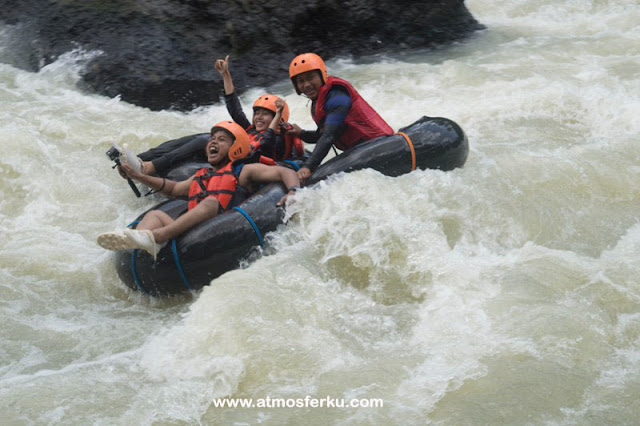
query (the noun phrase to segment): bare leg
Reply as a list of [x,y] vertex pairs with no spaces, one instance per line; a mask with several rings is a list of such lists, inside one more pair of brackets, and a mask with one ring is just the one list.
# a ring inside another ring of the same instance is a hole
[[159,210],[153,210],[147,213],[140,222],[136,229],[141,230],[151,230],[156,244],[161,244],[181,234],[192,227],[208,219],[217,215],[219,203],[214,197],[208,197],[195,207],[179,217],[175,220],[165,213]]
[[102,247],[111,250],[124,250],[138,248],[143,249],[151,254],[155,259],[158,252],[163,246],[165,241],[170,238],[159,239],[155,234],[159,230],[170,229],[175,221],[167,214],[159,210],[152,210],[146,214],[139,223],[136,230],[126,229],[122,232],[111,232],[98,235],[97,240],[98,244]]
[[145,215],[142,219],[138,225],[136,229],[142,230],[145,229],[154,230],[168,225],[174,222],[174,219],[164,212],[159,210],[152,210]]

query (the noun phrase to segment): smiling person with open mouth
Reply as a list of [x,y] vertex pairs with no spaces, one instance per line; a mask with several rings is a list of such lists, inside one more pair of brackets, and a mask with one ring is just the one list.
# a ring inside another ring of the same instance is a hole
[[[122,168],[129,177],[142,183],[156,191],[172,197],[188,196],[188,211],[175,219],[159,209],[147,212],[134,230],[128,228],[121,232],[109,232],[98,235],[97,241],[100,246],[109,250],[143,249],[155,258],[167,241],[183,233],[196,225],[220,214],[239,202],[236,195],[241,193],[240,188],[246,188],[251,193],[260,184],[274,182],[283,182],[288,191],[278,204],[283,204],[288,196],[293,194],[299,188],[300,182],[295,172],[289,168],[262,164],[255,155],[250,156],[252,151],[249,142],[249,137],[242,127],[231,121],[223,121],[212,127],[205,151],[210,167],[201,168],[189,179],[178,182],[141,173],[128,164],[123,163]],[[284,105],[280,101],[272,121],[274,127],[280,119]]]
[[[289,108],[284,100],[272,94],[264,94],[257,98],[253,105],[253,114],[252,121],[249,121],[243,111],[235,89],[229,68],[229,54],[223,59],[219,59],[215,61],[214,67],[223,78],[225,103],[233,121],[243,127],[248,133],[252,150],[263,156],[278,161],[299,158],[305,156],[304,145],[301,139],[294,134],[286,133],[292,127],[288,125],[289,113]],[[270,125],[276,113],[276,104],[279,100],[285,103],[278,125],[270,130]]]

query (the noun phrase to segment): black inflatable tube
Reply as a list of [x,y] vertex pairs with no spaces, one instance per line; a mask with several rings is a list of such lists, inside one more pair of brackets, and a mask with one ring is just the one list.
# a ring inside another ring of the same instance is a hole
[[[155,262],[149,254],[140,250],[120,251],[116,253],[116,267],[120,278],[127,286],[154,296],[161,296],[177,294],[192,290],[197,290],[208,284],[213,279],[228,271],[238,268],[241,260],[248,258],[260,245],[260,239],[253,226],[241,212],[236,210],[231,210],[198,225],[182,235],[175,240],[175,251],[173,242],[169,242],[159,253]],[[239,206],[253,221],[263,238],[265,234],[274,230],[283,222],[284,210],[275,206],[284,194],[284,187],[280,184],[272,184],[265,187]],[[152,208],[163,210],[175,219],[186,210],[186,200],[171,200]]]
[[[411,125],[399,130],[407,134],[413,145],[415,153],[417,169],[437,169],[448,171],[463,166],[466,161],[469,149],[467,137],[461,128],[454,122],[445,118],[423,117]],[[312,184],[324,179],[333,174],[340,172],[350,172],[366,168],[370,168],[389,176],[395,177],[412,171],[411,149],[403,136],[397,134],[390,136],[385,136],[368,141],[348,150],[324,163],[314,173],[307,184]]]
[[[253,225],[257,228],[263,237],[283,223],[284,211],[275,205],[284,194],[284,187],[280,184],[271,184],[263,188],[238,207],[252,219],[253,224],[238,210],[230,210],[193,228],[165,246],[159,253],[156,261],[144,251],[138,250],[120,251],[116,253],[116,268],[119,276],[126,285],[135,290],[139,290],[152,296],[167,296],[200,289],[222,274],[239,267],[241,261],[259,254],[259,238]],[[462,129],[454,122],[445,118],[434,118],[424,117],[402,130],[411,140],[415,152],[416,168],[450,170],[463,166],[468,156],[468,140]],[[412,171],[412,154],[408,143],[402,135],[393,135],[375,139],[359,145],[331,159],[319,167],[310,178],[308,185],[318,182],[335,173],[371,168],[390,176],[398,176]],[[186,210],[186,200],[170,200],[162,203],[152,209],[162,209],[175,219]],[[198,165],[186,165],[190,172]],[[184,175],[184,171],[176,171],[173,175]]]

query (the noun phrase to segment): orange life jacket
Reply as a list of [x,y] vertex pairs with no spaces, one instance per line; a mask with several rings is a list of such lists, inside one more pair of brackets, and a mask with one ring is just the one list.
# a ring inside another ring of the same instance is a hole
[[202,168],[197,170],[189,189],[188,206],[188,210],[192,209],[200,202],[208,196],[214,196],[218,201],[222,210],[226,210],[230,203],[235,193],[237,184],[237,179],[232,171],[232,163],[230,162],[225,166],[217,171],[210,168]]

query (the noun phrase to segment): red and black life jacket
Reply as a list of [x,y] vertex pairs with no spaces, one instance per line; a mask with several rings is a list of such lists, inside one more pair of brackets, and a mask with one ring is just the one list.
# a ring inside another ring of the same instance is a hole
[[[285,144],[283,154],[278,155],[277,138],[276,141],[276,146],[274,146],[274,152],[272,153],[262,152],[263,156],[268,155],[273,159],[279,161],[286,160],[290,158],[301,157],[305,154],[304,144],[301,138],[296,136],[291,135],[285,132],[293,128],[290,124],[285,123],[280,125],[280,135],[284,135],[284,140]],[[252,124],[246,130],[249,136],[250,146],[253,153],[259,148],[264,132],[258,132]]]
[[365,141],[381,136],[394,134],[393,130],[384,120],[359,94],[351,84],[346,81],[333,76],[329,76],[326,82],[319,90],[318,95],[311,112],[314,120],[321,130],[324,125],[324,121],[327,114],[324,108],[325,101],[330,89],[335,85],[345,88],[348,92],[351,98],[352,105],[345,119],[345,129],[342,133],[339,139],[335,144],[339,149],[344,150]]
[[222,210],[226,210],[234,196],[237,184],[237,180],[232,171],[232,164],[231,162],[219,170],[215,170],[211,168],[202,168],[197,170],[189,189],[188,206],[188,210],[192,209],[200,202],[208,196],[214,196],[218,201]]
[[249,143],[251,150],[251,152],[255,152],[259,147],[260,146],[260,142],[263,136],[263,132],[258,132],[252,124],[251,126],[244,130],[246,130],[249,137]]

